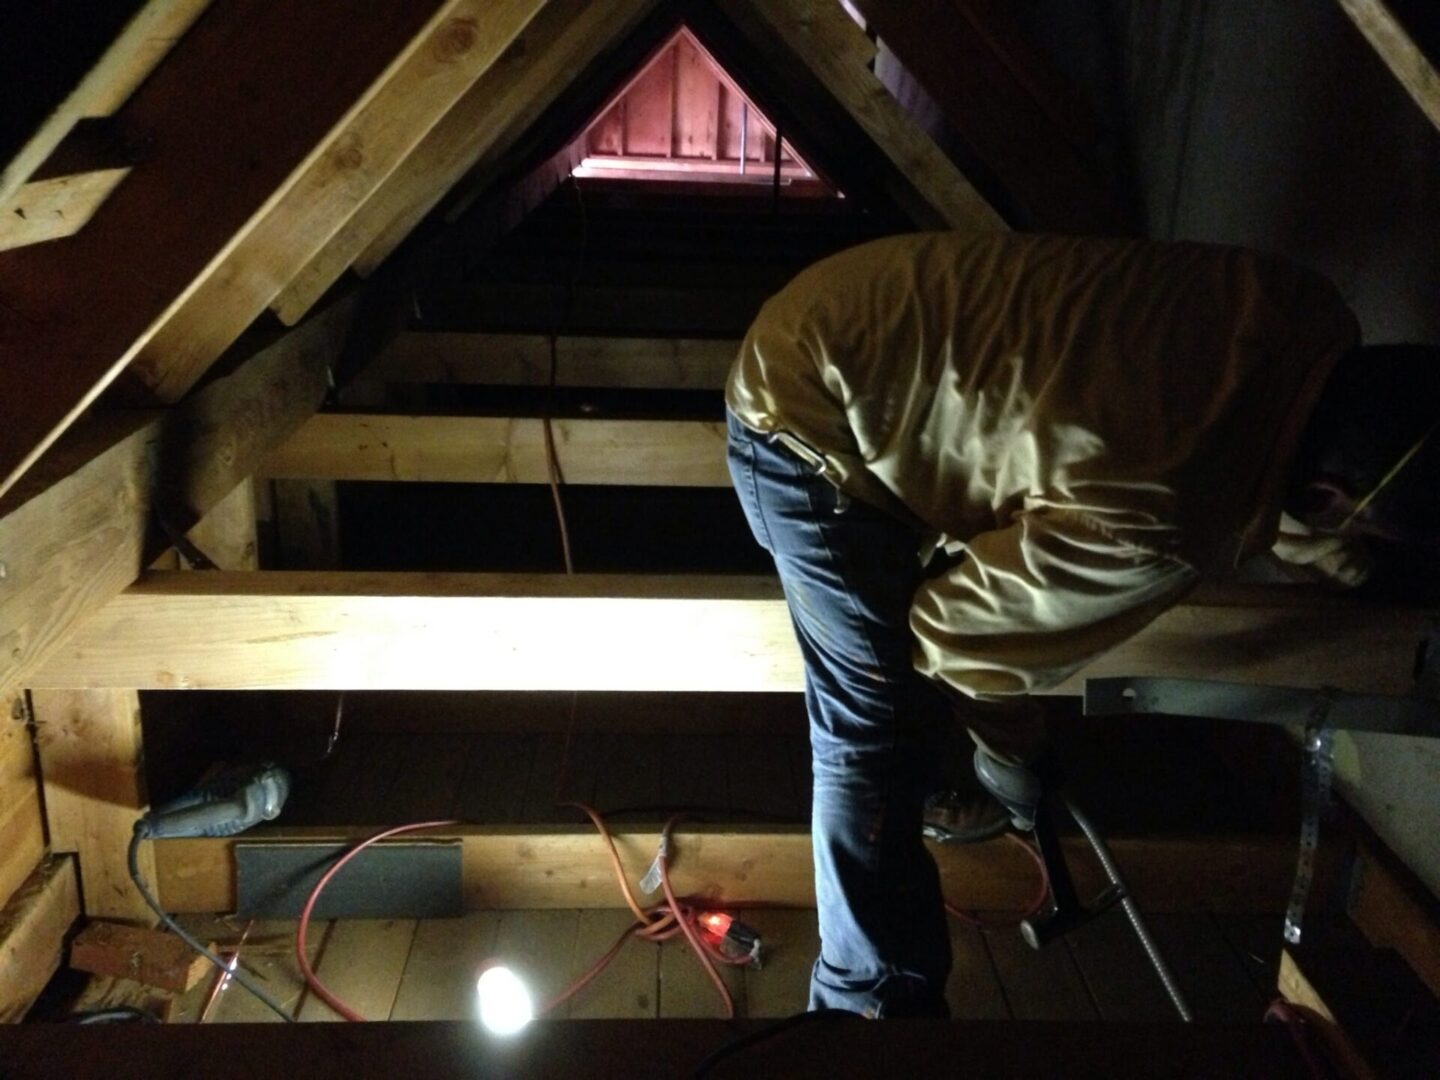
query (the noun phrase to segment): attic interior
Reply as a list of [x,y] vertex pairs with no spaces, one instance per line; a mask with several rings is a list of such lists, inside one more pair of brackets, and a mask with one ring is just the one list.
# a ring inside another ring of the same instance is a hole
[[[133,0],[72,21],[16,4],[0,52],[16,90],[0,128],[0,691],[0,1057],[15,1076],[185,1076],[201,1056],[220,1074],[399,1070],[423,1054],[440,1073],[685,1075],[738,1037],[803,1012],[818,940],[810,844],[811,774],[801,665],[771,560],[752,538],[725,467],[724,380],[764,300],[815,261],[873,239],[921,230],[1022,231],[1205,240],[1273,250],[1330,276],[1372,340],[1440,342],[1440,26],[1424,4],[1376,0],[1217,0],[1173,7],[1132,0],[853,0],[374,0],[349,12],[239,0]],[[1432,738],[1340,729],[1333,737],[1334,805],[1321,822],[1299,944],[1282,935],[1308,813],[1302,727],[1158,715],[1083,715],[1083,671],[1047,702],[1069,793],[1105,837],[1195,1019],[1184,1024],[1119,906],[1033,950],[1016,926],[1046,896],[1028,840],[930,845],[951,908],[950,1021],[800,1025],[715,1062],[713,1075],[980,1071],[985,1074],[1433,1076],[1440,1029],[1440,746]],[[1344,598],[1250,575],[1208,584],[1087,674],[1194,678],[1412,699],[1440,600],[1431,565]],[[143,816],[263,764],[287,770],[280,815],[241,834],[131,840]],[[497,959],[524,977],[543,1016],[508,1041],[477,1025],[477,978]],[[321,874],[358,841],[415,822],[433,826],[366,849],[327,885],[296,954],[301,911]],[[1108,883],[1079,828],[1057,839],[1087,905]],[[162,909],[227,965],[223,973],[166,929],[134,884],[129,858]],[[947,777],[969,786],[969,738],[958,727],[944,751]],[[687,930],[639,931],[672,887]],[[666,880],[643,883],[674,820]],[[327,1028],[349,1012],[390,1024]]]

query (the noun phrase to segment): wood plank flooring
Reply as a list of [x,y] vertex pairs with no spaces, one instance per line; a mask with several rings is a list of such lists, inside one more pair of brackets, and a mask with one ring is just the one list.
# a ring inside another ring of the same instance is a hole
[[[551,998],[590,968],[631,922],[624,909],[481,912],[440,920],[338,920],[314,925],[308,943],[317,974],[331,990],[371,1020],[467,1019],[473,1016],[475,971],[486,958],[501,957],[523,973],[539,1000]],[[1024,945],[1016,931],[983,931],[951,922],[953,969],[946,996],[956,1019],[1082,1020],[1175,1022],[1173,1009],[1122,916],[1117,910],[1037,954]],[[1252,981],[1252,944],[1279,955],[1278,922],[1252,919],[1240,935],[1235,917],[1154,916],[1153,928],[1199,1020],[1258,1023],[1271,992]],[[722,1017],[722,1000],[682,940],[657,945],[631,940],[605,972],[551,1014],[565,1019]],[[813,910],[752,910],[742,916],[761,933],[765,946],[762,968],[726,969],[722,973],[741,1017],[772,1018],[803,1011],[818,941]],[[294,921],[257,922],[241,957],[272,993],[303,1021],[334,1020],[336,1014],[305,988],[293,956]],[[237,986],[220,994],[208,1022],[270,1022],[276,1017]],[[196,1022],[214,979],[208,975],[197,988],[175,1000],[170,1015],[175,1022]],[[184,922],[224,946],[237,940],[244,927],[229,920],[187,916]],[[107,980],[92,993],[117,1001],[123,980]]]

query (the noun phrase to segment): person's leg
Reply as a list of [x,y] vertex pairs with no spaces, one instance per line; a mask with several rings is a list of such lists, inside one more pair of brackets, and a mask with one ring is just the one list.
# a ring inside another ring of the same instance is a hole
[[936,867],[923,845],[921,827],[924,798],[939,780],[933,742],[948,714],[944,698],[913,670],[909,604],[920,575],[915,532],[865,504],[849,501],[785,448],[746,430],[731,417],[730,463],[733,480],[756,537],[775,559],[805,661],[814,775],[813,830],[821,952],[812,977],[810,1007],[836,1007],[880,1016],[945,1014],[943,991],[950,966],[949,941]]

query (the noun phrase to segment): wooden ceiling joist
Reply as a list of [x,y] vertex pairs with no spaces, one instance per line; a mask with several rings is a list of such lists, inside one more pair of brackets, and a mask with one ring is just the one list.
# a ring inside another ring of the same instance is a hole
[[[146,143],[146,157],[79,235],[0,254],[0,399],[13,404],[0,428],[0,494],[6,490],[130,363],[208,278],[228,274],[226,256],[267,217],[299,168],[319,155],[340,166],[353,159],[342,153],[331,161],[347,116],[436,10],[434,0],[377,0],[347,9],[342,27],[329,5],[217,0],[116,114],[115,123]],[[174,390],[178,383],[153,356],[147,381]],[[194,352],[181,365],[193,375]]]
[[[260,465],[260,474],[273,479],[545,484],[549,478],[543,421],[536,419],[356,414],[324,414],[313,417]],[[730,484],[725,458],[726,434],[723,422],[557,419],[551,422],[558,462],[566,484],[720,487]]]
[[348,221],[313,254],[274,301],[274,311],[284,322],[293,323],[352,265],[368,275],[391,253],[460,178],[480,162],[503,155],[564,89],[569,79],[637,25],[659,0],[620,0],[600,5],[584,0],[551,0],[522,31],[516,41],[421,139],[413,152],[365,199]]
[[[352,386],[389,383],[478,384],[513,386],[546,386],[551,382],[551,338],[541,334],[498,334],[412,331],[399,334],[352,382]],[[562,387],[721,390],[741,343],[732,339],[652,338],[560,336],[554,340],[554,383]]]
[[[432,689],[474,690],[801,691],[804,672],[778,582],[765,577],[711,576],[268,572],[153,572],[90,617],[31,678],[35,687],[178,689]],[[1416,648],[1429,634],[1430,612],[1358,605],[1295,587],[1204,588],[1056,689],[1079,694],[1084,676],[1168,676],[1395,694],[1411,692]]]
[[[458,838],[462,847],[462,878],[466,907],[473,910],[620,907],[608,853],[591,825],[578,826],[466,826],[427,834],[428,839]],[[1151,912],[1211,911],[1254,912],[1281,907],[1294,873],[1294,839],[1261,835],[1245,837],[1112,838],[1109,842],[1139,905]],[[813,907],[812,836],[805,826],[681,826],[676,838],[673,881],[676,892],[734,903],[753,901],[783,906]],[[233,839],[166,840],[153,843],[161,902],[173,913],[235,910],[234,847],[237,842],[345,842],[371,834],[372,829],[280,828]],[[971,910],[1021,911],[1034,896],[1034,865],[1016,845],[997,840],[981,844],[932,847],[949,902]],[[611,828],[628,879],[638,880],[655,857],[657,828],[620,825]],[[1081,836],[1063,840],[1082,896],[1096,895],[1106,885]],[[1319,877],[1330,878],[1335,860],[1322,851]]]
[[26,673],[51,653],[83,618],[121,592],[158,552],[153,512],[161,506],[175,529],[189,529],[254,470],[263,457],[313,413],[327,392],[328,370],[339,352],[353,309],[351,300],[335,304],[250,359],[233,374],[214,383],[169,414],[120,414],[74,432],[0,502],[0,563],[6,568],[0,598],[0,687],[24,686]]

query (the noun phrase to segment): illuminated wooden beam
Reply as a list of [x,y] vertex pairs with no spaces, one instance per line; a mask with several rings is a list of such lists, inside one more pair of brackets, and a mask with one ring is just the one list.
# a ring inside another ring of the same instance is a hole
[[0,208],[0,251],[67,237],[79,232],[130,171],[127,166],[36,180],[26,183]]
[[924,130],[909,116],[874,74],[857,60],[863,55],[862,32],[839,4],[794,2],[790,0],[719,0],[718,7],[771,64],[802,63],[887,157],[928,206],[950,228],[993,232],[1007,228],[1006,223]]
[[[462,574],[305,572],[201,573],[151,572],[89,619],[33,678],[31,685],[49,687],[186,688],[723,691],[800,691],[804,675],[789,616],[775,579],[737,576]],[[1409,692],[1416,647],[1429,631],[1430,615],[1423,611],[1359,606],[1295,587],[1269,587],[1201,590],[1057,689],[1078,694],[1083,676],[1160,675],[1387,693]]]
[[[543,421],[536,419],[345,414],[322,414],[313,417],[260,466],[260,474],[276,479],[544,484],[549,478]],[[557,457],[565,483],[717,487],[730,484],[725,458],[726,434],[723,422],[557,419],[552,422]]]
[[[460,839],[465,903],[468,909],[611,908],[623,906],[604,845],[591,825],[577,826],[463,826],[426,835]],[[1150,911],[1269,911],[1282,906],[1294,872],[1294,838],[1260,836],[1232,837],[1110,838],[1112,850],[1140,906]],[[730,902],[760,901],[781,906],[814,906],[812,840],[808,827],[764,825],[681,826],[676,835],[672,879],[677,893]],[[280,841],[342,842],[368,835],[373,829],[265,828],[238,838],[157,841],[153,845],[161,904],[171,912],[224,912],[235,910],[234,844]],[[1020,911],[1034,897],[1036,867],[1015,844],[997,840],[981,844],[932,846],[948,900],[960,906],[977,910]],[[655,826],[617,825],[612,832],[629,881],[638,880],[654,858],[658,838]],[[1097,895],[1105,884],[1081,836],[1063,840],[1082,895]],[[1320,876],[1328,879],[1335,860],[1322,848]]]
[[[1339,0],[1340,5],[1404,88],[1435,126],[1440,130],[1440,77],[1434,55],[1428,56],[1395,9],[1404,7],[1393,0]],[[1423,16],[1430,20],[1430,28],[1440,35],[1440,19],[1435,18],[1433,8]],[[1414,5],[1416,17],[1421,15],[1420,5]],[[1440,41],[1431,41],[1432,45],[1440,47]]]

